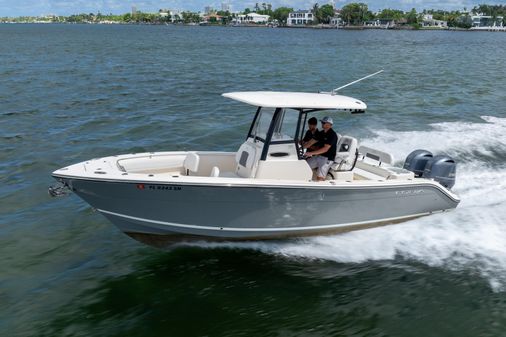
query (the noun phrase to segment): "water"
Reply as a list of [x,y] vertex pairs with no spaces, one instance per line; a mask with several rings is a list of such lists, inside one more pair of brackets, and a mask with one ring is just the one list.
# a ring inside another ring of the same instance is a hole
[[[0,336],[502,336],[506,330],[506,92],[504,87],[506,35],[498,33],[304,30],[156,26],[0,25],[0,266]],[[392,152],[400,163],[412,149],[421,148],[454,156],[459,164],[455,191],[463,199],[457,210],[396,225],[339,235],[271,242],[183,244],[162,252],[129,239],[77,197],[50,199],[46,193],[52,170],[89,158],[129,152],[191,149],[214,150],[236,150],[247,132],[253,109],[218,96],[223,92],[241,90],[328,90],[383,68],[383,74],[342,91],[369,104],[368,114],[333,116],[338,132],[359,137],[362,143]]]

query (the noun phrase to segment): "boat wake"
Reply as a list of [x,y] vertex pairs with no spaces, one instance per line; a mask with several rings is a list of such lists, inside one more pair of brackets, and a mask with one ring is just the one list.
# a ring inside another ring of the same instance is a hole
[[356,263],[379,260],[389,260],[400,257],[433,266],[456,271],[465,270],[478,273],[487,279],[494,291],[506,291],[506,118],[483,116],[483,123],[467,123],[459,122],[432,124],[428,131],[397,132],[388,130],[373,131],[373,136],[362,141],[362,144],[391,152],[401,162],[409,152],[420,147],[437,154],[444,153],[454,157],[458,163],[456,184],[453,190],[463,199],[455,211],[420,218],[401,224],[335,235],[307,238],[291,241],[235,243],[237,242],[214,243],[202,242],[197,244],[204,247],[222,247],[254,249],[267,253],[311,259],[322,259],[345,263]]

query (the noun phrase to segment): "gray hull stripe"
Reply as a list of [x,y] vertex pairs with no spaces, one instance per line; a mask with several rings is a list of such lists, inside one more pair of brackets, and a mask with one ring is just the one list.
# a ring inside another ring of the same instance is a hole
[[371,224],[380,222],[384,222],[400,220],[406,218],[412,218],[437,213],[442,211],[427,212],[423,213],[406,215],[406,216],[378,219],[369,221],[340,224],[316,226],[297,227],[267,228],[254,228],[220,227],[206,226],[182,224],[142,218],[127,215],[108,211],[100,209],[97,209],[99,212],[132,220],[181,228],[196,229],[214,231],[218,232],[223,231],[246,232],[288,232],[301,231],[325,229],[337,228],[350,226]]

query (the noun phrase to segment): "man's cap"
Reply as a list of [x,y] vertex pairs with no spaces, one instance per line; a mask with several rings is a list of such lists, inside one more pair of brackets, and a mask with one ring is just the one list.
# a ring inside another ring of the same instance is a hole
[[318,123],[317,118],[313,117],[312,117],[308,120],[308,124],[311,125],[316,125]]
[[333,124],[333,121],[331,117],[326,116],[320,120],[323,123],[328,123]]

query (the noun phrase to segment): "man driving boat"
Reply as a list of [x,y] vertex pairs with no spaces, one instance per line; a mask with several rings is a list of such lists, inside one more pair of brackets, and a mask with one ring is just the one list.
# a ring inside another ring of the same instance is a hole
[[312,148],[310,147],[318,143],[319,148],[315,150],[306,152],[305,157],[307,158],[307,162],[312,169],[317,169],[317,181],[324,181],[336,155],[336,147],[338,139],[336,132],[332,129],[333,123],[333,119],[327,116],[320,120],[322,124],[322,131],[319,132],[318,136],[318,140],[314,139],[310,140],[307,144],[307,148]]

